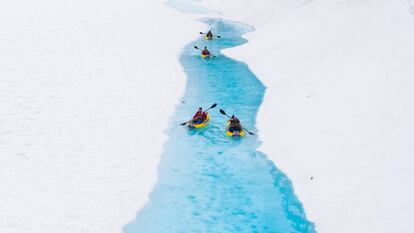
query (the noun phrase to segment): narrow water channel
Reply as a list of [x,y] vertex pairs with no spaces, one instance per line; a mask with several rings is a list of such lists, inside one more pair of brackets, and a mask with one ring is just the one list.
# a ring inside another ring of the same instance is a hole
[[[256,150],[260,143],[257,136],[248,135],[240,139],[226,137],[225,133],[226,117],[219,113],[217,109],[222,108],[229,114],[236,114],[247,129],[256,132],[255,123],[258,110],[262,102],[265,89],[263,85],[245,64],[229,58],[220,53],[221,49],[237,46],[247,42],[240,36],[253,29],[245,25],[218,19],[204,20],[220,38],[210,41],[200,39],[188,45],[183,51],[180,60],[188,77],[186,89],[181,101],[170,121],[170,126],[167,132],[169,139],[165,145],[158,171],[159,179],[151,194],[148,203],[138,213],[135,220],[124,227],[124,233],[190,233],[201,232],[212,233],[243,232],[250,233],[254,232],[267,233],[315,232],[313,224],[306,219],[301,203],[297,200],[288,178],[263,154]],[[218,107],[210,111],[211,121],[205,128],[190,130],[186,127],[177,125],[190,119],[199,106],[206,108],[217,102]],[[207,46],[217,58],[203,59],[199,56],[200,51],[193,49],[194,44],[201,48]]]

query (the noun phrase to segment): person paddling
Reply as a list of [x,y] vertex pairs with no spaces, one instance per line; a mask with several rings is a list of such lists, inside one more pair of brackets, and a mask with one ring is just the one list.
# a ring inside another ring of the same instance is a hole
[[202,55],[205,56],[211,56],[211,54],[209,50],[208,51],[207,47],[204,47],[204,50],[202,50]]
[[207,113],[203,111],[201,107],[200,106],[198,110],[193,117],[193,123],[198,124],[202,123],[207,117]]
[[212,39],[213,37],[213,35],[210,29],[206,35],[206,36],[208,39]]
[[229,120],[229,126],[228,130],[233,133],[235,131],[241,131],[242,129],[241,123],[239,119],[234,115],[232,115],[232,116]]

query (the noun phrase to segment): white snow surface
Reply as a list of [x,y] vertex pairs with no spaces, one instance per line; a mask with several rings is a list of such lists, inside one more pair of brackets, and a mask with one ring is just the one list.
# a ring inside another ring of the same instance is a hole
[[315,223],[318,232],[332,233],[369,232],[383,233],[398,232],[413,232],[414,224],[411,218],[414,207],[414,190],[412,186],[414,153],[414,1],[404,0],[265,0],[251,1],[229,0],[204,0],[200,5],[221,12],[225,18],[243,22],[255,27],[255,31],[245,36],[250,43],[224,51],[227,55],[246,62],[267,87],[265,98],[258,116],[259,135],[264,144],[260,147],[292,181],[297,195],[304,205],[308,219]]
[[159,0],[143,1],[129,0],[115,1],[103,0],[67,1],[41,0],[37,1],[25,0],[20,1],[2,0],[0,6],[0,233],[108,233],[121,232],[122,226],[133,219],[139,209],[146,201],[148,195],[156,181],[157,167],[166,137],[163,131],[184,89],[186,78],[178,59],[182,47],[198,36],[197,32],[205,26],[194,20],[192,16],[179,13]]
[[[18,1],[4,0],[0,5],[0,233],[94,232],[105,233],[120,232],[123,225],[133,219],[138,209],[146,202],[148,194],[156,181],[156,169],[166,136],[163,132],[185,86],[185,76],[178,60],[180,49],[195,38],[195,33],[205,26],[195,21],[193,16],[177,12],[158,0],[144,1],[124,0],[120,1],[98,0],[79,1],[27,0]],[[315,222],[318,231],[327,233],[358,232],[411,232],[414,226],[410,218],[414,203],[414,192],[411,186],[413,174],[414,98],[414,0],[205,0],[196,3],[221,13],[223,17],[253,25],[256,30],[246,36],[250,43],[224,51],[228,55],[246,62],[268,88],[258,118],[259,135],[264,144],[260,148],[289,176],[310,220]]]

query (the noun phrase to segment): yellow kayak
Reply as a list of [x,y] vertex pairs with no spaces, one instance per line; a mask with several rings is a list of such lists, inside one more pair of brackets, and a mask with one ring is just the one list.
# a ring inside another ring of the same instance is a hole
[[204,39],[207,40],[212,40],[214,38],[212,37],[204,36]]
[[205,55],[201,54],[201,58],[210,58],[210,55]]
[[241,137],[245,136],[245,132],[242,128],[241,131],[236,131],[230,132],[229,129],[229,123],[227,123],[226,131],[226,135],[229,137]]
[[205,120],[206,121],[201,122],[203,123],[197,124],[192,123],[194,122],[189,122],[188,125],[189,128],[203,128],[209,123],[210,119],[209,113],[208,112]]

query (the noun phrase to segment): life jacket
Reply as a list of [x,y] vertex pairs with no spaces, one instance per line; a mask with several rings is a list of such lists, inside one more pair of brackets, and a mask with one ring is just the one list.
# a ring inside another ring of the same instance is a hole
[[229,127],[233,128],[237,128],[240,129],[241,127],[241,125],[239,119],[235,118],[231,118],[229,121]]
[[193,117],[193,119],[196,119],[200,117],[202,118],[203,116],[203,111],[197,111]]
[[235,118],[232,118],[229,120],[231,124],[240,124],[240,120],[238,118],[234,117]]
[[206,49],[205,48],[202,52],[202,55],[210,55],[210,52]]

